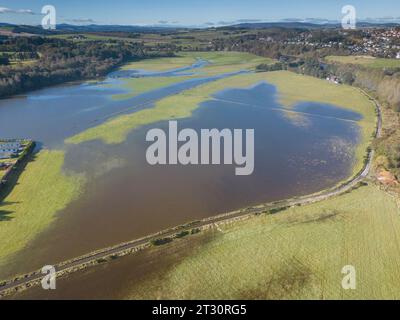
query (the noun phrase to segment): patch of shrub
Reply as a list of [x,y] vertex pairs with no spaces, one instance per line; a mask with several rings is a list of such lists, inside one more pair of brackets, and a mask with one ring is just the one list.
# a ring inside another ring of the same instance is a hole
[[195,228],[191,230],[191,235],[194,235],[199,233],[202,231],[198,228]]
[[161,239],[156,239],[151,241],[151,244],[155,246],[159,246],[167,244],[173,241],[172,240],[171,238],[159,238]]
[[183,238],[189,235],[190,233],[187,231],[181,231],[181,232],[176,234],[175,237],[178,238]]

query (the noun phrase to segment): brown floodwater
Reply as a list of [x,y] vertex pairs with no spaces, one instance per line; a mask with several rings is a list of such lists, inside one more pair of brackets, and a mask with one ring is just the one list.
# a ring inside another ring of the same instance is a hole
[[[57,279],[57,290],[45,291],[39,286],[6,298],[10,299],[27,300],[32,299],[43,300],[47,299],[68,300],[125,299],[130,299],[137,289],[140,294],[139,287],[149,280],[159,279],[161,284],[163,278],[169,271],[186,258],[202,249],[203,246],[213,239],[214,231],[210,231],[206,234],[202,234],[198,237],[191,237],[179,242],[174,242],[173,245],[154,248],[123,257],[103,265],[98,265],[80,272],[76,272],[64,278]],[[151,297],[142,296],[143,299],[151,299]]]
[[[134,130],[122,144],[107,145],[99,141],[93,141],[74,146],[64,146],[61,140],[83,126],[90,126],[90,117],[104,117],[105,109],[115,106],[122,111],[128,106],[142,105],[145,100],[151,108],[151,103],[167,94],[168,90],[163,91],[122,102],[111,101],[108,96],[116,91],[99,90],[95,87],[88,90],[87,86],[53,88],[23,99],[13,99],[8,102],[18,105],[18,110],[10,112],[14,115],[41,111],[35,103],[40,99],[43,110],[51,110],[50,104],[68,106],[69,92],[75,92],[71,99],[75,102],[70,118],[64,107],[66,121],[64,133],[62,124],[49,141],[39,140],[45,145],[67,148],[64,168],[67,172],[84,173],[89,179],[81,197],[57,214],[57,220],[34,241],[5,265],[0,272],[0,276],[8,276],[37,269],[44,265],[53,264],[94,250],[130,240],[173,226],[259,203],[312,193],[334,185],[348,176],[354,163],[354,149],[359,141],[359,128],[356,122],[361,119],[359,114],[329,105],[310,103],[300,103],[290,113],[279,104],[275,87],[265,82],[251,88],[226,90],[217,94],[213,100],[204,102],[192,117],[178,121],[179,128],[191,128],[197,131],[208,128],[255,129],[255,172],[250,176],[236,176],[233,165],[195,166],[151,166],[146,163],[145,152],[149,145],[144,138],[149,128],[161,128],[167,131],[168,122],[161,122]],[[132,263],[119,263],[126,267],[102,267],[102,272],[85,272],[89,279],[82,292],[83,298],[93,290],[93,297],[122,297],[122,284],[133,280],[141,263],[141,254],[137,257],[123,260]],[[90,101],[102,107],[83,117],[84,125],[78,123],[79,106],[87,105]],[[120,280],[118,287],[103,286],[105,291],[95,293],[96,283],[104,282],[105,273]],[[38,137],[44,137],[54,128],[53,124],[40,126],[37,122]],[[65,297],[81,289],[65,285]],[[1,102],[0,115],[7,116],[7,102]],[[197,83],[190,83],[169,90],[178,90]],[[34,138],[35,125],[28,128]],[[7,131],[0,128],[0,135]]]

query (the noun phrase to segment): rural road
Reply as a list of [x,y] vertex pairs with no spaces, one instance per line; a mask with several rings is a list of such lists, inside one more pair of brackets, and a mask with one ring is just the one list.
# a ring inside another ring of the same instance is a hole
[[[145,237],[104,249],[55,265],[57,274],[63,274],[75,272],[85,267],[89,267],[91,263],[95,264],[100,260],[108,258],[115,255],[141,248],[145,246],[150,246],[152,241],[159,239],[170,238],[174,237],[178,233],[184,231],[189,231],[195,228],[201,229],[214,226],[219,223],[245,217],[275,209],[318,202],[340,195],[350,190],[367,177],[371,169],[374,152],[372,149],[368,154],[368,158],[362,171],[349,181],[333,189],[316,194],[291,200],[285,200],[269,204],[265,204],[255,207],[253,207],[209,218],[183,226],[178,227],[164,231]],[[39,284],[44,275],[39,270],[27,274],[18,276],[11,280],[3,282],[0,286],[0,299],[5,296],[9,295],[23,289]],[[376,100],[364,91],[360,91],[375,103],[377,114],[377,127],[375,135],[376,138],[381,136],[382,126],[382,117],[380,107]]]

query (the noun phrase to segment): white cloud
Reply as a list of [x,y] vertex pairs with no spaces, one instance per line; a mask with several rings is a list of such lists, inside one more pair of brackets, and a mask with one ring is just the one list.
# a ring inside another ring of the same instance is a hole
[[74,19],[68,20],[75,23],[95,23],[96,21],[92,19],[88,18],[78,18]]
[[4,7],[0,7],[0,14],[21,14],[34,15],[35,13],[30,9],[12,9]]

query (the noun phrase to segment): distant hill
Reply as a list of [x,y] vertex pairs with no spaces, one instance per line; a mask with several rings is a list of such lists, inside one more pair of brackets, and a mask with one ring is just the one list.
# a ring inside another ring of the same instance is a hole
[[[96,25],[98,24],[84,25],[58,24],[56,31],[45,30],[40,26],[20,25],[16,25],[5,23],[0,23],[0,31],[6,32],[10,34],[47,35],[57,33],[73,33],[96,32],[126,32],[143,33],[173,31],[193,29],[199,29],[194,27],[172,26],[168,25],[162,26],[139,26],[117,25]],[[321,23],[299,22],[269,22],[267,23],[261,22],[259,23],[244,23],[220,27],[215,28],[220,30],[239,29],[259,29],[276,28],[299,29],[315,29],[340,28],[342,24],[336,23]],[[400,26],[400,24],[394,23],[386,23],[382,24],[378,23],[360,22],[356,26],[363,28],[369,28],[380,27],[380,28]]]
[[4,23],[0,23],[0,30],[6,30],[13,33],[18,34],[46,35],[50,34],[59,33],[72,33],[95,32],[139,32],[143,33],[148,32],[161,32],[166,30],[183,29],[183,28],[162,27],[156,26],[135,26],[113,25],[88,25],[82,26],[66,24],[61,24],[57,25],[57,29],[54,31],[44,29],[40,26],[20,25],[16,25]]
[[97,25],[95,24],[82,26],[66,24],[57,25],[57,31],[61,31],[66,32],[66,31],[77,32],[148,32],[161,31],[177,29],[186,29],[182,27],[158,26],[138,26],[116,25]]
[[16,25],[5,23],[0,23],[0,32],[1,30],[5,30],[11,34],[19,34],[36,35],[41,34],[39,35],[52,34],[52,31],[44,30],[41,26],[21,25]]
[[336,28],[341,26],[338,24],[318,24],[302,22],[275,22],[265,23],[262,22],[258,23],[244,23],[228,26],[220,27],[229,29],[233,28],[244,29],[259,29],[276,28],[299,29],[307,29],[330,28]]
[[[234,28],[243,29],[258,29],[277,28],[300,29],[315,29],[340,28],[342,27],[340,23],[325,23],[319,24],[321,23],[297,22],[275,22],[265,23],[262,22],[258,23],[245,23],[237,24],[229,26],[222,27],[220,28],[230,29]],[[384,28],[395,27],[400,26],[400,23],[376,23],[362,22],[362,21],[357,23],[357,27],[362,28],[372,28],[377,27]]]

